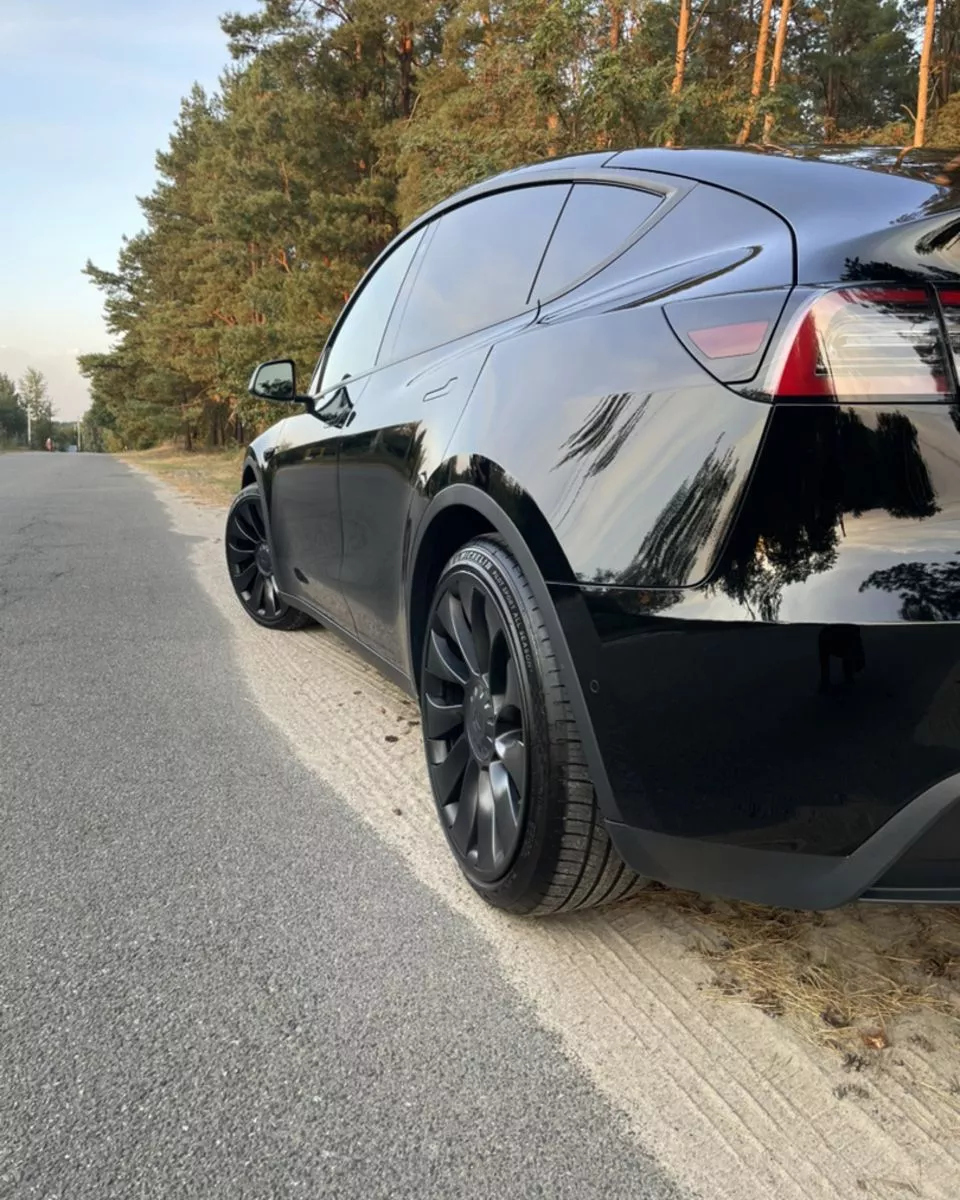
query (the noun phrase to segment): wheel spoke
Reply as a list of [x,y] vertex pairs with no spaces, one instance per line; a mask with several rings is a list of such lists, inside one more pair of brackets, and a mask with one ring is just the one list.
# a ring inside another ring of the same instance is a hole
[[251,561],[247,567],[238,570],[238,573],[234,577],[235,586],[241,591],[247,590],[257,574],[256,564]]
[[234,514],[234,524],[237,531],[245,538],[256,546],[262,540],[255,526],[252,521],[250,514],[249,506],[237,510]]
[[461,703],[448,704],[425,693],[423,711],[425,733],[428,738],[440,738],[463,724],[463,707]]
[[231,533],[231,537],[228,543],[229,550],[238,555],[252,555],[256,548],[257,543],[242,531],[239,526],[235,525]]
[[518,813],[510,777],[503,763],[494,761],[490,766],[489,773],[494,809],[494,818],[497,830],[498,840],[501,847],[513,847],[519,828]]
[[521,711],[521,697],[518,674],[515,662],[512,657],[508,657],[506,661],[503,691],[493,696],[495,713],[498,719],[507,710]]
[[430,644],[427,662],[427,670],[437,678],[464,687],[469,677],[469,671],[465,664],[459,660],[449,645],[434,629],[430,631]]
[[275,618],[278,611],[276,599],[275,585],[272,577],[265,577],[264,594],[264,604],[266,617]]
[[480,671],[474,639],[460,598],[452,591],[447,591],[437,609],[437,615],[443,627],[454,642],[471,675],[478,675]]
[[251,594],[251,604],[255,611],[259,612],[262,606],[265,584],[265,580],[263,575],[259,574],[253,586]]
[[251,522],[257,533],[258,541],[265,541],[265,527],[262,512],[258,504],[252,503],[247,508]]
[[503,852],[498,840],[494,800],[489,769],[480,769],[477,792],[476,835],[476,852],[478,869],[489,873],[495,868],[498,858],[503,858]]
[[465,858],[474,844],[478,797],[478,783],[480,772],[478,764],[472,758],[468,763],[464,774],[455,817],[449,833],[455,845]]
[[445,806],[453,800],[455,791],[461,780],[470,757],[466,736],[462,733],[442,760],[433,764],[431,768],[431,773],[436,794],[441,805]]
[[488,600],[482,591],[469,580],[463,580],[460,585],[460,598],[464,611],[468,616],[475,653],[478,674],[488,675],[490,670],[491,632],[488,617]]
[[525,786],[526,764],[526,756],[522,730],[515,729],[498,736],[495,743],[496,754],[508,773],[518,793],[522,794]]

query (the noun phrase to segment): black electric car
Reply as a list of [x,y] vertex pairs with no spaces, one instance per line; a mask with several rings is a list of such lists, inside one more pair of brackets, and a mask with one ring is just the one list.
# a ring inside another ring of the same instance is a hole
[[227,527],[227,566],[241,602],[259,624],[289,630],[312,618],[347,636],[419,699],[429,778],[447,841],[469,881],[490,903],[524,914],[572,909],[620,898],[647,879],[771,904],[826,908],[858,897],[958,901],[960,890],[960,158],[883,150],[647,150],[585,155],[509,172],[455,196],[405,229],[375,261],[338,320],[312,377],[299,392],[292,361],[264,363],[252,375],[252,393],[301,408],[252,442]]

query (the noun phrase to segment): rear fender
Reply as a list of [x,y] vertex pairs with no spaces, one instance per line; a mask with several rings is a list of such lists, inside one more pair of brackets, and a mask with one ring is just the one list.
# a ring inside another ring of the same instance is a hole
[[706,578],[724,539],[758,451],[771,407],[736,394],[712,378],[692,359],[668,325],[660,304],[647,303],[617,311],[592,312],[547,325],[537,325],[494,348],[446,451],[457,472],[487,492],[496,482],[470,463],[498,463],[502,476],[502,507],[512,515],[528,503],[541,519],[533,527],[550,531],[542,569],[548,582],[643,588],[692,586]]
[[[547,585],[546,575],[573,580],[560,546],[534,501],[497,465],[473,455],[470,459],[448,461],[431,481],[433,492],[414,535],[405,599],[408,618],[408,654],[416,677],[419,673],[412,617],[417,611],[413,591],[420,554],[429,543],[430,528],[444,512],[455,506],[472,511],[500,536],[524,572],[542,616],[561,671],[561,676],[576,720],[587,763],[604,818],[617,821],[619,815],[585,699],[584,684],[576,670],[565,628],[600,651],[600,644],[578,587],[561,584]],[[578,657],[582,662],[590,646],[578,644]],[[562,625],[557,607],[563,605],[564,615]]]

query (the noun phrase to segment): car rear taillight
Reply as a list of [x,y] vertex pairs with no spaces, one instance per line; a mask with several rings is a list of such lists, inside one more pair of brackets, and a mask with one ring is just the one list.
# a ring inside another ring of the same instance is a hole
[[691,355],[716,378],[725,383],[750,381],[756,374],[789,294],[788,288],[679,301],[664,306],[664,313],[673,331]]
[[877,398],[921,399],[951,395],[953,388],[948,353],[934,296],[925,287],[867,286],[841,288],[817,294],[795,317],[772,364],[764,389],[773,400],[825,400],[843,403],[862,403]]
[[944,318],[944,325],[949,346],[953,356],[955,370],[960,372],[960,288],[949,288],[939,290],[939,296]]

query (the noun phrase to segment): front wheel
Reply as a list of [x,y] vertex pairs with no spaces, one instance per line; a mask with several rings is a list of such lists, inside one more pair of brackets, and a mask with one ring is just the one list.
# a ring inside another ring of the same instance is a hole
[[249,616],[260,625],[273,629],[292,630],[301,628],[310,623],[310,617],[281,600],[277,587],[258,485],[252,484],[243,488],[235,498],[228,512],[225,535],[226,558],[230,578],[237,596]]
[[421,676],[421,707],[428,771],[437,810],[451,850],[468,881],[492,905],[515,913],[536,915],[591,907],[623,898],[645,883],[620,860],[605,830],[551,642],[540,611],[522,570],[499,539],[489,536],[469,543],[453,556],[438,581],[427,621]]

